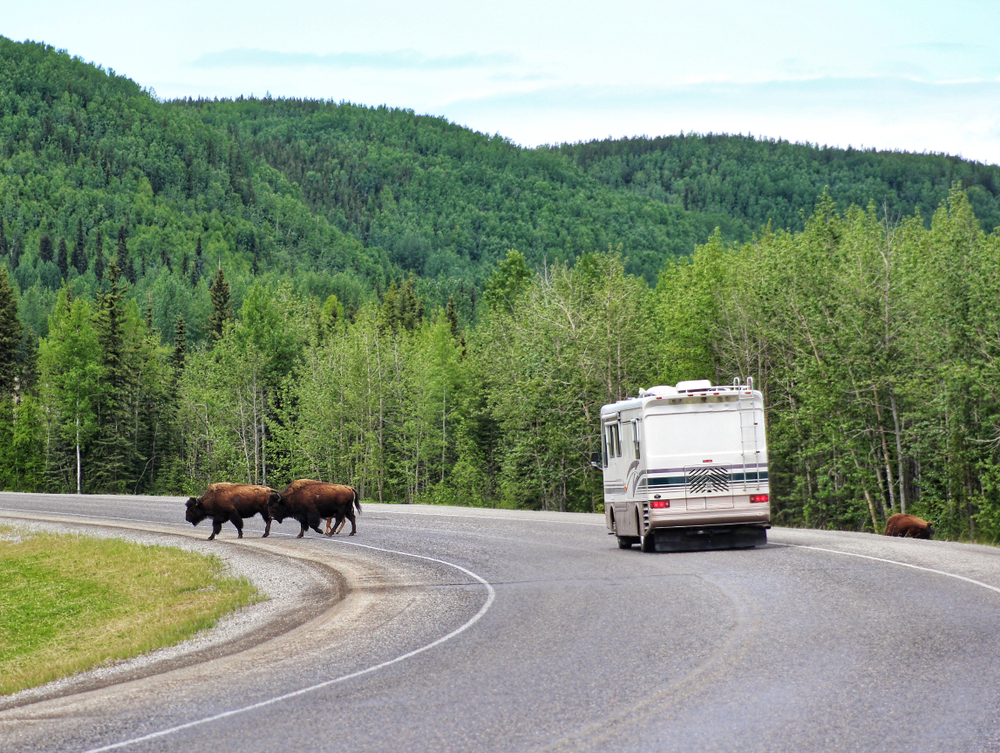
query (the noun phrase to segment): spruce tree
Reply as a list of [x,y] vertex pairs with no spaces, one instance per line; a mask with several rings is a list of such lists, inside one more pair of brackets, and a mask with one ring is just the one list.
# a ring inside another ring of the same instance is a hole
[[71,258],[71,266],[81,275],[85,273],[87,267],[86,252],[86,248],[85,244],[86,240],[83,229],[82,219],[78,219],[78,223],[76,239]]
[[63,280],[68,279],[69,263],[67,245],[65,239],[60,239],[56,258],[56,264]]
[[43,262],[49,262],[53,260],[53,244],[51,238],[47,235],[42,235],[39,242],[39,260]]
[[197,240],[194,263],[194,269],[192,275],[192,284],[196,285],[199,280],[204,276],[204,259],[202,245],[202,239],[200,235]]
[[178,314],[175,324],[174,337],[174,348],[170,357],[170,363],[174,370],[175,380],[179,380],[180,376],[183,372],[186,360],[186,326],[182,315]]
[[4,261],[10,252],[10,246],[6,235],[4,221],[1,215],[0,217],[0,261]]
[[9,283],[6,265],[0,264],[0,401],[13,394],[18,374],[17,353],[22,333],[22,326],[18,316],[18,304],[13,287]]
[[213,311],[209,319],[207,335],[210,341],[214,342],[222,337],[226,322],[232,319],[230,287],[224,276],[222,269],[220,264],[216,277],[210,287],[211,299]]
[[91,462],[93,490],[120,492],[125,490],[127,459],[129,455],[128,418],[126,403],[128,380],[126,360],[124,291],[118,266],[113,259],[106,273],[107,291],[97,296],[95,321],[103,371],[102,391],[98,397],[98,426],[94,457]]
[[105,271],[105,262],[103,248],[103,233],[101,229],[98,229],[95,240],[95,253],[92,268],[99,285],[103,283]]
[[127,234],[124,224],[119,227],[117,250],[117,263],[120,272],[130,284],[135,284],[137,277],[136,271],[133,263],[128,253],[127,244]]
[[460,336],[460,330],[456,302],[453,294],[449,299],[445,313],[446,318],[449,323],[450,331],[452,337],[457,340]]

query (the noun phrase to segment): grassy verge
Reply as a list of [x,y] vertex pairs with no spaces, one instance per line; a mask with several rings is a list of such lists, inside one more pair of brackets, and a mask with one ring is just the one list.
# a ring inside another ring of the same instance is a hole
[[9,694],[103,664],[130,657],[179,642],[216,623],[220,616],[260,598],[247,579],[226,576],[222,560],[168,547],[143,545],[112,539],[25,532],[0,525],[0,695]]

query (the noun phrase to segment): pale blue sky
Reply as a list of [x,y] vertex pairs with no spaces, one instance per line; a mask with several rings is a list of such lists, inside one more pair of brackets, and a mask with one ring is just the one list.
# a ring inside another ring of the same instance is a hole
[[638,135],[663,135],[684,132],[744,133],[820,144],[949,153],[1000,164],[1000,3],[969,0],[889,2],[756,2],[752,0],[672,1],[479,2],[370,0],[359,2],[173,0],[169,2],[0,0],[0,36],[41,41],[128,76],[163,97],[293,96],[399,107],[441,116],[483,132],[498,133],[524,145]]

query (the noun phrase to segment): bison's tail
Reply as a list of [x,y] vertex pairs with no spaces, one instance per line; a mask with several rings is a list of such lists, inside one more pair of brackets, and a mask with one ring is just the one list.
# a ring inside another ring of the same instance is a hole
[[360,504],[360,494],[357,489],[352,487],[352,492],[353,490],[354,496],[353,503],[357,510],[358,514],[362,514],[362,508]]

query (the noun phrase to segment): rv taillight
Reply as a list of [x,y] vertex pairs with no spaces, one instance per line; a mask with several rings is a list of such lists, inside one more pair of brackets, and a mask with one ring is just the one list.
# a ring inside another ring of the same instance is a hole
[[650,503],[650,507],[654,509],[661,509],[670,507],[670,500],[655,500]]
[[750,495],[750,503],[761,503],[769,501],[769,494],[757,494],[755,495]]

